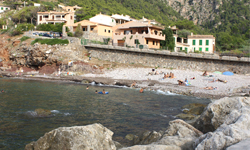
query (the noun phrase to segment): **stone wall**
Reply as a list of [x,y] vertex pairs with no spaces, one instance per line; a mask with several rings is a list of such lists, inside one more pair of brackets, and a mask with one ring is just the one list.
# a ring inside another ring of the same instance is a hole
[[235,57],[231,57],[225,56],[221,57],[217,55],[205,54],[188,53],[188,54],[184,53],[172,52],[165,50],[158,50],[158,51],[147,49],[141,49],[121,47],[118,46],[102,45],[91,44],[84,47],[91,53],[90,57],[95,57],[99,59],[106,60],[113,62],[136,64],[136,63],[145,65],[146,66],[166,68],[181,69],[187,69],[205,71],[203,70],[212,71],[219,71],[223,72],[226,71],[230,71],[235,73],[246,74],[250,73],[250,58],[244,57],[239,58]]

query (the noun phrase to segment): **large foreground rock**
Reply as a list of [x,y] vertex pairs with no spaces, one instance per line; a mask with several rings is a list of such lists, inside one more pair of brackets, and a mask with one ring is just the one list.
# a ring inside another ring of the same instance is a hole
[[112,138],[113,132],[108,129],[100,124],[93,124],[91,125],[84,126],[66,127],[61,127],[51,131],[47,133],[36,141],[26,145],[25,150],[79,150],[116,150],[115,144],[112,140]]
[[[216,101],[210,104],[205,111],[201,116],[196,125],[199,128],[205,131],[210,131],[208,130],[217,129],[213,132],[208,132],[207,134],[203,135],[195,141],[196,150],[212,150],[216,149],[217,150],[224,149],[229,146],[239,142],[245,139],[250,138],[250,97],[232,97],[230,98],[224,98]],[[210,128],[206,129],[200,126],[203,125]]]
[[242,141],[238,143],[227,148],[226,150],[249,150],[250,148],[250,144],[249,146],[250,140],[250,138],[247,139]]
[[[165,132],[161,138],[159,140],[148,145],[138,145],[126,148],[121,149],[124,150],[169,150],[176,150],[180,149],[185,150],[193,149],[193,145],[195,140],[196,139],[202,135],[204,135],[202,133],[184,121],[179,119],[172,121],[169,123],[169,127]],[[149,138],[145,138],[146,141]],[[144,141],[141,141],[141,143],[144,143]]]

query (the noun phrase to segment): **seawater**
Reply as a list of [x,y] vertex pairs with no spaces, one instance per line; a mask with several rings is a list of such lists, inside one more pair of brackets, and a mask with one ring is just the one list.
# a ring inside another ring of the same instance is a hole
[[[138,134],[147,130],[153,130],[157,131],[161,130],[165,130],[168,126],[169,121],[174,120],[176,115],[181,113],[181,106],[191,103],[201,103],[208,104],[211,100],[179,95],[167,92],[157,91],[146,91],[140,94],[138,89],[109,87],[90,84],[88,91],[86,88],[87,85],[73,83],[51,82],[1,78],[0,81],[0,90],[4,89],[5,93],[0,93],[0,150],[14,149],[12,150],[24,149],[25,145],[33,141],[37,140],[47,132],[60,127],[82,126],[95,123],[100,123],[114,132],[113,140],[126,144],[125,136],[130,133],[133,134]],[[37,117],[34,110],[38,108],[46,109],[51,111],[52,115],[48,117]],[[95,91],[101,91],[104,89],[110,93],[105,95],[95,93]]]

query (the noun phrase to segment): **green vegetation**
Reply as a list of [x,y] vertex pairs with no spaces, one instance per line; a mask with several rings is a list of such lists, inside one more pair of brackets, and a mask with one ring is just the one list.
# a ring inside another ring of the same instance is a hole
[[36,43],[45,44],[49,45],[62,44],[69,44],[69,42],[66,38],[65,40],[59,39],[42,39],[38,38],[31,42],[32,46],[33,45]]
[[161,41],[162,50],[163,49],[174,50],[175,44],[173,34],[173,32],[170,28],[166,27],[165,28],[163,31],[163,35],[165,35],[165,41]]
[[58,32],[62,32],[62,28],[64,24],[65,23],[56,23],[58,24],[53,25],[55,24],[41,24],[37,26],[37,30],[44,31],[51,31]]
[[170,25],[174,21],[182,18],[179,13],[175,11],[163,1],[159,0],[139,0],[135,1],[131,0],[98,0],[92,1],[94,0],[70,0],[66,1],[62,0],[59,0],[59,2],[72,6],[77,5],[84,8],[81,9],[76,11],[76,17],[77,21],[88,19],[92,17],[101,12],[104,14],[111,15],[115,13],[122,14],[130,15],[132,17],[137,19],[141,19],[143,16],[149,19],[156,19],[156,20],[164,25]]
[[81,25],[79,23],[74,34],[75,37],[82,37],[83,33],[83,31],[81,29]]
[[20,40],[21,40],[22,43],[24,41],[31,38],[27,36],[23,36]]
[[67,34],[69,37],[73,37],[73,33],[72,32],[68,32]]

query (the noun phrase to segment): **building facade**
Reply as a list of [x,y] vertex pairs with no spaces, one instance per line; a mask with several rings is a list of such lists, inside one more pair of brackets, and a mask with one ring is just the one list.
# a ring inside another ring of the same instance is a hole
[[113,45],[124,46],[138,47],[139,45],[143,45],[143,48],[148,48],[159,49],[160,47],[160,42],[161,40],[165,40],[165,35],[162,34],[162,31],[164,28],[152,25],[150,22],[146,23],[143,23],[134,21],[130,21],[130,22],[125,23],[117,26],[113,28]]
[[37,15],[37,25],[42,24],[48,24],[65,23],[67,25],[74,24],[74,12],[59,12],[51,11],[49,12],[38,12]]
[[188,45],[190,45],[189,50],[189,52],[193,52],[197,51],[205,53],[214,53],[215,49],[215,37],[212,35],[194,35],[192,34],[187,37],[188,41]]
[[4,13],[2,12],[10,10],[10,7],[4,6],[0,6],[0,13]]
[[89,19],[89,21],[94,22],[100,24],[111,26],[115,26],[116,24],[116,23],[115,19],[110,16],[106,15],[99,13],[101,14],[98,14],[95,16]]

